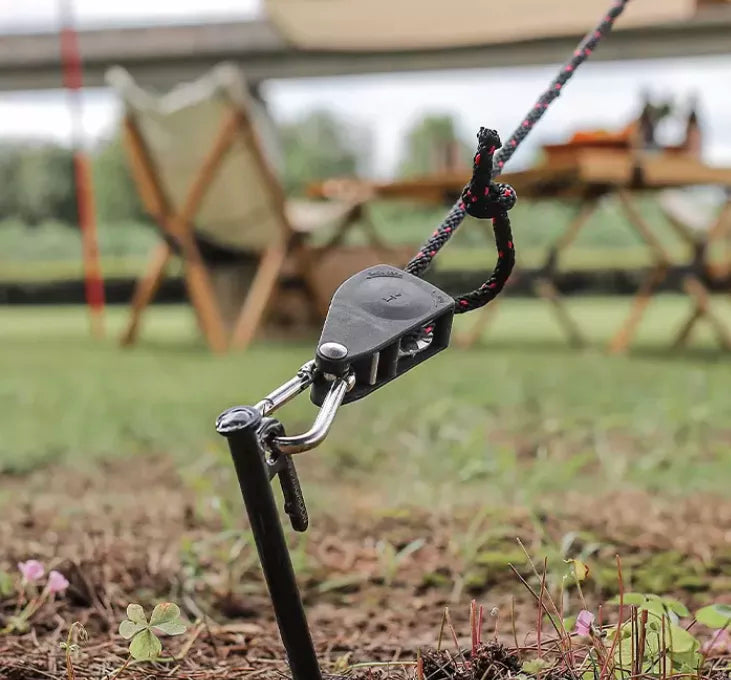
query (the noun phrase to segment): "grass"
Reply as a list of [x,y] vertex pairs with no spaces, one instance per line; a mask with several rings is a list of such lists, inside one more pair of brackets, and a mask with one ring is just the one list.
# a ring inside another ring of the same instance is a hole
[[[302,471],[322,487],[321,502],[327,502],[329,488],[378,480],[370,488],[386,505],[407,503],[443,505],[488,495],[496,502],[524,502],[536,495],[591,489],[600,479],[604,489],[633,487],[678,494],[726,492],[731,466],[731,400],[728,395],[731,364],[702,333],[689,350],[675,355],[664,347],[687,311],[687,301],[671,296],[657,299],[641,329],[636,352],[630,357],[608,357],[597,349],[580,352],[566,348],[546,306],[534,300],[508,300],[500,308],[493,329],[481,346],[470,351],[450,350],[362,402],[342,408],[328,442],[307,458]],[[112,340],[96,342],[88,338],[84,308],[0,308],[0,469],[19,472],[51,461],[86,467],[96,460],[151,452],[172,453],[182,464],[225,454],[225,447],[212,428],[216,415],[231,404],[253,402],[284,380],[311,356],[315,338],[289,343],[261,342],[245,353],[212,358],[201,345],[188,307],[160,307],[150,312],[141,345],[121,351]],[[627,313],[628,300],[583,298],[570,301],[574,312],[593,340],[603,343]],[[307,428],[316,409],[302,396],[281,414],[290,433]],[[107,314],[111,338],[119,331],[125,312],[115,307]]]
[[[411,677],[417,646],[434,643],[441,607],[474,596],[499,611],[503,638],[510,636],[512,612],[517,611],[522,660],[533,659],[535,646],[523,634],[534,627],[548,591],[571,617],[617,591],[615,555],[621,553],[626,589],[678,596],[693,609],[727,597],[731,559],[723,532],[731,512],[727,499],[731,464],[731,362],[700,332],[686,352],[665,350],[672,331],[683,321],[689,302],[675,295],[654,300],[632,356],[608,357],[600,349],[627,313],[629,300],[579,297],[569,304],[596,347],[580,352],[566,348],[545,304],[529,299],[504,300],[489,334],[472,350],[451,349],[361,402],[343,408],[326,443],[297,461],[313,521],[308,534],[287,537],[303,593],[308,609],[319,658],[334,671],[351,664],[389,661],[391,669],[347,677]],[[124,321],[125,309],[108,309],[109,340],[91,341],[83,307],[0,307],[0,544],[0,570],[14,576],[16,562],[33,557],[94,589],[105,604],[63,595],[40,611],[28,633],[0,637],[0,665],[33,677],[61,677],[65,661],[59,642],[73,620],[86,621],[90,638],[73,657],[78,677],[96,677],[124,664],[128,647],[115,632],[129,602],[178,601],[191,621],[205,611],[207,620],[178,671],[161,664],[129,667],[124,674],[141,679],[156,671],[212,679],[249,672],[271,678],[285,667],[250,533],[243,529],[241,502],[224,442],[212,431],[216,414],[231,404],[256,401],[311,356],[316,337],[284,342],[261,341],[245,353],[213,358],[202,345],[188,306],[157,306],[149,312],[140,346],[123,351],[113,342]],[[569,556],[591,563],[591,577],[583,587],[589,605],[558,598]],[[281,413],[289,434],[306,429],[316,411],[302,396]],[[568,675],[546,623],[543,640],[543,671],[526,678]],[[549,574],[534,578],[514,540],[519,535],[536,558],[549,557]],[[577,674],[594,668],[588,647],[573,638]],[[540,596],[537,608],[509,570],[510,562]],[[0,591],[0,618],[14,611],[17,595]],[[185,640],[165,640],[165,651],[176,658]],[[471,630],[456,606],[452,610],[459,634]],[[599,636],[589,642],[601,652],[612,640]],[[695,677],[717,680],[710,665]],[[425,651],[421,659],[442,664],[442,657]],[[605,609],[603,625],[613,622],[616,610]],[[458,319],[458,331],[470,324],[470,317]],[[26,476],[12,476],[35,467],[46,467]],[[709,631],[691,629],[704,641]]]

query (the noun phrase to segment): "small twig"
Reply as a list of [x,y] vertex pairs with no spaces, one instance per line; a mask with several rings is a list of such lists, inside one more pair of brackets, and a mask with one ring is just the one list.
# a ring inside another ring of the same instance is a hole
[[220,653],[216,639],[211,630],[209,623],[209,617],[205,614],[203,620],[212,648],[217,659],[220,659]]
[[613,657],[616,646],[619,641],[619,664],[621,671],[623,668],[621,638],[621,630],[623,621],[624,609],[624,583],[620,556],[617,553],[616,558],[618,574],[619,598],[620,598],[619,611],[616,633],[612,642],[609,652],[603,665],[600,678],[605,679],[607,669]]
[[[545,592],[547,564],[547,558],[544,558],[544,564],[540,582],[541,584],[538,606],[537,627],[537,635],[538,657],[542,658],[542,622],[544,607],[543,600]],[[548,614],[548,615],[550,619],[550,614]]]
[[631,668],[633,677],[638,676],[639,672],[637,669],[638,634],[637,625],[637,607],[633,605],[630,610],[631,632]]
[[639,635],[638,644],[638,653],[637,672],[638,674],[642,673],[644,664],[644,658],[646,642],[646,635],[648,615],[648,610],[643,609],[639,618],[640,629],[638,635]]
[[445,608],[445,611],[447,624],[451,632],[455,647],[460,656],[462,660],[465,664],[467,663],[462,650],[460,647],[457,636],[456,631],[452,623],[448,608]]
[[[513,564],[509,563],[508,565],[523,585],[527,589],[537,602],[541,601],[539,596],[526,580],[515,567]],[[553,618],[549,614],[549,620],[554,628],[559,638],[562,637],[562,633],[556,624]]]
[[108,677],[108,680],[118,677],[124,670],[134,663],[130,654],[126,660],[124,664],[119,668],[111,672]]
[[446,624],[448,607],[445,607],[443,611],[439,632],[438,636],[437,647],[437,651],[441,651],[441,647],[443,638],[444,629]]
[[477,607],[476,602],[473,598],[470,604],[470,617],[471,639],[471,658],[474,659],[476,654],[478,642],[477,616],[476,611]]
[[[556,615],[559,619],[560,631],[555,624],[553,624],[559,636],[568,634],[563,623],[563,620],[560,616],[559,610],[554,601],[549,590],[546,594],[548,601],[551,605]],[[538,572],[534,562],[521,540],[520,538],[516,538],[517,541],[522,551],[525,555],[529,564],[530,564],[532,570],[537,579],[541,580],[541,577]],[[546,613],[552,621],[552,618],[546,607]]]
[[185,658],[185,657],[200,634],[204,627],[207,628],[205,621],[198,621],[194,626],[192,633],[182,647],[179,654],[173,658],[179,660]]
[[418,662],[416,661],[400,661],[396,662],[392,661],[387,661],[385,662],[361,662],[348,666],[345,670],[346,673],[354,670],[365,668],[375,668],[399,666],[407,667],[410,666],[417,666]]
[[666,639],[665,618],[664,615],[661,619],[661,631],[662,637],[661,644],[662,648],[661,661],[661,668],[662,676],[663,680],[666,680],[667,676],[667,658]]
[[[537,601],[540,601],[539,595],[535,591],[525,579],[518,571],[513,564],[509,563],[508,565],[524,586]],[[576,676],[570,659],[567,658],[566,651],[561,647],[560,652],[569,670],[572,677],[576,679]],[[559,638],[562,638],[562,633],[551,616],[549,616],[549,620],[553,626]]]

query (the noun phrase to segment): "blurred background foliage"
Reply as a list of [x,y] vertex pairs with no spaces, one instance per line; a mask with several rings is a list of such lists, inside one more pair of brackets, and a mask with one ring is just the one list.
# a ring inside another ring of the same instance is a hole
[[[66,147],[35,141],[0,145],[0,281],[61,280],[81,277],[80,238],[75,205],[72,152]],[[371,131],[322,108],[278,124],[282,183],[288,195],[304,195],[309,184],[326,178],[371,175]],[[121,136],[118,132],[91,148],[100,250],[106,277],[136,275],[157,236],[143,210],[130,173]],[[452,116],[433,111],[414,121],[398,152],[397,176],[415,177],[445,170],[469,171],[473,149],[467,135]],[[649,264],[647,250],[628,226],[616,202],[605,201],[592,222],[592,228],[583,231],[561,262],[562,267],[573,269],[622,266],[639,267]],[[543,260],[545,248],[559,236],[576,207],[561,201],[520,201],[513,212],[514,225],[519,225],[521,241],[518,258],[520,266],[536,266]],[[446,207],[391,200],[371,202],[368,214],[379,232],[391,243],[416,245],[443,217]],[[485,232],[469,220],[440,259],[440,268],[468,270],[485,267]],[[678,263],[688,258],[687,250],[667,225],[654,201],[641,199],[638,206]]]
[[407,134],[401,161],[399,165],[399,174],[404,177],[416,177],[426,174],[430,171],[459,167],[467,167],[474,152],[473,145],[467,143],[458,129],[454,117],[448,114],[433,114],[426,115],[414,124]]
[[309,183],[334,177],[350,177],[367,173],[369,160],[370,133],[367,129],[347,123],[326,110],[315,110],[294,121],[285,123],[279,126],[279,132],[284,158],[284,166],[281,179],[287,193],[303,194]]
[[[72,151],[68,148],[54,143],[27,142],[0,143],[0,224],[15,220],[33,226],[48,220],[75,227],[77,219],[75,204]],[[355,126],[326,110],[314,110],[296,120],[283,123],[278,126],[284,160],[281,179],[288,194],[303,194],[310,183],[333,177],[368,175],[371,161],[371,133],[367,128]],[[121,222],[144,221],[145,215],[126,161],[121,135],[116,134],[95,146],[92,151],[97,215],[100,222]],[[468,162],[471,154],[470,147],[459,135],[454,119],[448,115],[428,115],[415,123],[406,138],[398,173],[403,176],[415,176],[432,171],[442,149],[453,144],[458,146],[460,161]]]

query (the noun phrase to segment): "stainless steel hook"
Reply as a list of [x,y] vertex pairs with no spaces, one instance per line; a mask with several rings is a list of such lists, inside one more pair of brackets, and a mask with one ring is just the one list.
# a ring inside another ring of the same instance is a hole
[[[337,412],[345,396],[355,383],[355,376],[351,373],[343,377],[328,376],[331,380],[331,385],[328,393],[311,428],[303,434],[290,436],[274,436],[265,443],[276,453],[288,455],[305,452],[314,448],[324,441],[331,427]],[[309,361],[300,368],[297,375],[276,389],[256,404],[255,408],[264,416],[268,416],[306,390],[314,381],[316,370],[315,361]]]

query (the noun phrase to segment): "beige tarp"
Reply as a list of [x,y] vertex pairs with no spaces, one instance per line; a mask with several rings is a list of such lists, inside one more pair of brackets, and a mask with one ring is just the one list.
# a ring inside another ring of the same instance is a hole
[[[265,0],[267,11],[272,21],[291,42],[300,48],[332,50],[407,50],[478,45],[584,33],[597,23],[610,4],[610,0]],[[631,0],[621,19],[621,28],[647,26],[686,19],[695,13],[696,0]]]

